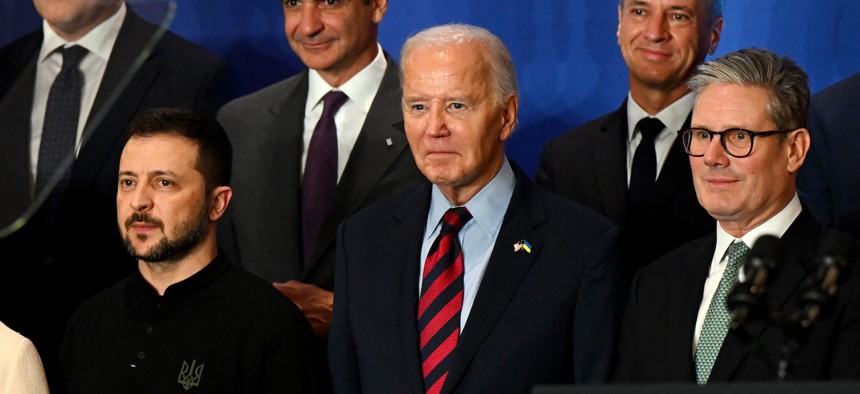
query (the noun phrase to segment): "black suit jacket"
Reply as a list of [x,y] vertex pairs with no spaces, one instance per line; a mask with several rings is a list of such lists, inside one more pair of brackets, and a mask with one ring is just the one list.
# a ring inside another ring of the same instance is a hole
[[[647,214],[632,216],[628,211],[627,156],[627,126],[626,100],[618,110],[573,129],[550,140],[543,149],[535,179],[540,184],[601,213],[620,226],[625,232],[625,262],[629,279],[642,266],[683,244],[713,231],[715,222],[699,204],[694,189],[688,155],[684,151],[680,138],[676,139],[657,179],[655,196]],[[689,116],[684,126],[689,126]]]
[[[625,382],[696,382],[692,348],[695,324],[716,242],[716,235],[712,234],[688,244],[664,256],[640,271],[634,280],[623,322],[618,367],[614,379]],[[839,287],[832,312],[815,323],[796,356],[790,379],[857,379],[860,368],[860,302],[857,298],[860,274],[856,273]],[[777,364],[786,333],[779,324],[760,318],[752,320],[739,330],[730,330],[725,339],[710,376],[710,382],[743,381],[753,380],[772,381],[777,379]],[[805,209],[781,238],[786,255],[776,277],[768,286],[764,298],[767,311],[776,311],[785,317],[796,310],[795,298],[804,280],[815,272],[814,256],[823,233],[812,215]]]
[[[516,165],[517,183],[458,347],[458,360],[447,378],[442,392],[492,393],[529,391],[533,385],[571,382],[590,383],[605,381],[611,364],[621,300],[626,291],[622,286],[617,227],[597,214],[535,185]],[[329,342],[329,356],[334,384],[339,392],[394,393],[423,393],[417,322],[418,285],[420,254],[432,187],[427,183],[410,192],[387,199],[344,221],[338,232],[337,266],[334,311]],[[532,244],[532,253],[514,252],[513,244],[523,238]]]
[[407,142],[403,126],[399,69],[386,53],[388,65],[380,86],[338,185],[333,207],[325,219],[308,267],[303,264],[301,210],[301,161],[303,146],[304,113],[308,88],[308,71],[303,72],[286,80],[230,102],[219,113],[218,118],[228,132],[234,149],[233,180],[234,197],[226,215],[219,226],[219,244],[232,260],[271,283],[295,279],[329,290],[333,290],[336,228],[343,219],[383,197],[412,186],[424,178],[417,169]]
[[[168,32],[155,46],[136,72],[131,67],[157,29],[129,9],[115,43],[84,132],[84,142],[74,163],[69,186],[54,221],[49,224],[39,209],[25,226],[0,242],[0,255],[4,256],[4,272],[0,281],[2,300],[19,299],[27,302],[6,303],[0,310],[0,319],[32,339],[45,362],[50,378],[54,376],[56,355],[67,319],[80,302],[128,275],[136,266],[120,241],[116,213],[116,190],[119,158],[123,147],[122,135],[127,124],[135,115],[148,108],[174,106],[198,108],[213,114],[222,103],[227,74],[225,64],[213,54]],[[2,211],[6,213],[4,223],[21,213],[32,203],[29,164],[30,117],[36,73],[36,60],[42,41],[41,29],[0,48],[0,92],[5,93],[0,106],[0,180],[3,186]],[[131,73],[127,86],[121,86],[121,80]]]
[[805,161],[798,173],[798,192],[801,199],[822,224],[833,225],[840,215],[860,210],[860,168],[855,161],[860,149],[860,120],[857,115],[857,108],[860,108],[860,72],[834,85],[823,90],[812,97],[809,110],[809,129],[811,140],[811,145]]

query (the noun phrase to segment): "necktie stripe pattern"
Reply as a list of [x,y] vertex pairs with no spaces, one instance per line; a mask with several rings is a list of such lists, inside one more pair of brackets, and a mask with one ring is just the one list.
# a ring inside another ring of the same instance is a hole
[[455,350],[459,339],[460,325],[460,313],[462,309],[464,268],[462,251],[457,232],[473,217],[465,207],[456,207],[450,209],[443,215],[441,229],[429,250],[422,275],[422,286],[418,308],[418,327],[420,335],[420,348],[425,389],[426,393],[439,393],[455,358]]
[[711,371],[729,327],[730,321],[730,312],[726,303],[727,294],[738,281],[738,275],[739,269],[749,249],[743,241],[734,241],[727,250],[728,263],[707,311],[695,355],[696,372],[698,384],[704,384],[708,381]]
[[302,178],[302,203],[303,249],[304,261],[307,266],[313,252],[315,240],[319,237],[321,226],[333,203],[337,182],[338,155],[337,138],[337,132],[334,117],[338,110],[347,101],[348,96],[340,91],[330,91],[323,98],[323,112],[314,130],[307,151],[307,156],[304,174]]
[[[82,91],[84,80],[83,74],[78,68],[78,64],[89,51],[84,48],[76,45],[66,48],[58,49],[63,58],[61,70],[52,84],[49,92],[39,150],[35,192],[40,193],[47,186],[58,170],[68,171],[70,169],[59,169],[63,162],[70,155],[74,154],[80,111]],[[68,177],[65,173],[55,190],[60,194],[63,190]]]
[[631,174],[629,190],[631,207],[636,211],[646,210],[649,202],[653,197],[657,174],[657,167],[656,152],[654,144],[655,137],[666,127],[659,119],[647,117],[640,120],[637,124],[636,129],[640,131],[642,138],[635,152],[631,168]]

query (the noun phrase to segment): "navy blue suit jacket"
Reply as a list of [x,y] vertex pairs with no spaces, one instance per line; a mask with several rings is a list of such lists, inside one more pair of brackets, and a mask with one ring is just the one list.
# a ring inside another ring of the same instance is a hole
[[[666,255],[639,271],[633,283],[623,319],[618,368],[613,379],[622,382],[695,382],[695,367],[692,348],[695,325],[716,244],[716,235],[712,234],[685,245]],[[855,272],[840,287],[832,304],[833,310],[818,320],[806,334],[795,357],[788,379],[857,379],[860,368],[860,272]],[[745,326],[728,332],[712,370],[709,382],[754,381],[776,381],[781,347],[786,343],[786,331],[775,321],[763,318],[749,319]],[[824,235],[819,225],[805,208],[781,238],[786,255],[776,275],[768,285],[764,298],[765,310],[787,317],[797,309],[796,298],[805,280],[815,274],[815,257],[819,243]]]
[[814,95],[811,100],[808,123],[811,140],[811,146],[806,159],[798,174],[798,192],[801,199],[810,209],[815,217],[824,225],[833,225],[841,214],[860,210],[860,167],[857,163],[857,157],[860,152],[860,116],[856,113],[860,105],[860,72]]
[[[536,186],[525,174],[514,165],[517,183],[458,347],[458,360],[446,379],[442,392],[527,392],[536,384],[591,383],[606,381],[611,368],[620,308],[626,289],[622,286],[618,229],[611,222],[592,211]],[[393,393],[423,393],[417,313],[420,252],[429,207],[431,186],[428,182],[413,191],[387,199],[347,219],[339,228],[336,271],[334,311],[329,342],[329,357],[335,389],[340,392]],[[513,244],[524,238],[532,244],[532,253],[514,252]]]
[[[536,178],[539,184],[597,211],[609,218],[624,230],[624,251],[627,276],[630,280],[637,270],[655,259],[685,243],[702,236],[714,230],[715,221],[700,205],[695,193],[689,159],[682,146],[680,138],[676,139],[658,177],[651,205],[647,213],[633,215],[628,208],[629,203],[627,176],[627,142],[628,128],[626,99],[619,109],[564,133],[550,140],[545,146],[541,156]],[[690,119],[689,115],[684,125],[689,127]]]

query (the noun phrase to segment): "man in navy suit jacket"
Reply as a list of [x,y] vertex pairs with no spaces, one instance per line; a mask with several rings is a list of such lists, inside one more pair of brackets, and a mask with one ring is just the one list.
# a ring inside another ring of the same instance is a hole
[[[338,233],[334,309],[328,352],[335,389],[341,392],[395,393],[418,392],[527,392],[537,384],[606,382],[613,360],[617,322],[624,292],[617,227],[597,213],[539,187],[511,161],[506,160],[504,145],[516,126],[518,102],[516,77],[511,57],[501,40],[484,29],[466,25],[444,25],[423,31],[408,40],[401,53],[405,131],[417,165],[430,182],[380,202],[343,221]],[[448,226],[439,224],[450,208],[470,217],[456,235],[443,237],[436,249],[434,239]],[[436,271],[442,261],[451,262],[452,271]],[[461,245],[462,254],[443,252],[454,244]],[[451,285],[436,285],[446,276]],[[434,259],[441,253],[451,259]]]
[[[623,229],[626,272],[630,280],[638,269],[670,250],[712,231],[714,222],[696,200],[689,164],[677,135],[679,129],[689,126],[693,97],[686,83],[708,54],[713,54],[718,45],[723,25],[722,0],[678,0],[664,1],[642,0],[618,0],[618,43],[628,71],[629,94],[617,110],[581,125],[554,138],[544,146],[536,176],[537,183],[600,212]],[[637,195],[629,192],[633,181],[633,159],[643,135],[637,123],[646,118],[659,119],[665,126],[653,139],[656,171],[653,188]]]
[[[138,112],[155,107],[188,107],[214,114],[225,98],[226,65],[212,53],[169,32],[154,43],[159,27],[141,18],[121,0],[75,2],[50,0],[35,0],[35,7],[47,24],[0,49],[0,115],[0,182],[3,186],[3,197],[0,203],[0,229],[20,216],[28,220],[27,224],[0,241],[0,254],[5,262],[0,282],[0,299],[18,301],[6,303],[0,310],[0,319],[32,340],[41,354],[50,383],[59,382],[57,357],[66,321],[80,302],[128,275],[134,267],[132,258],[122,246],[116,222],[117,171],[123,142],[121,136],[126,126]],[[60,46],[80,45],[89,51],[79,65],[85,79],[76,142],[77,150],[64,195],[52,200],[50,215],[46,215],[45,204],[38,208],[33,192],[38,147],[51,77],[51,68],[58,71],[62,56],[55,50]],[[52,383],[51,392],[62,392],[62,385]]]
[[[678,248],[640,270],[634,279],[623,323],[616,380],[627,382],[679,382],[776,381],[783,372],[784,379],[857,379],[860,360],[860,302],[857,298],[859,274],[850,275],[830,302],[831,308],[808,327],[801,324],[797,300],[805,281],[816,277],[815,255],[825,232],[801,203],[795,189],[796,176],[809,151],[810,137],[806,125],[809,91],[806,73],[789,59],[761,49],[744,49],[704,64],[690,82],[697,95],[691,126],[681,137],[689,156],[697,195],[703,206],[718,222],[716,232]],[[759,292],[763,313],[753,314],[733,330],[729,322],[718,317],[729,315],[728,291],[720,298],[721,290],[740,280],[751,282],[752,271],[744,273],[749,261],[731,259],[741,264],[737,271],[728,270],[730,245],[742,242],[750,249],[763,234],[778,237],[785,252],[777,273],[770,275]],[[788,368],[780,369],[782,359]]]
[[806,162],[798,176],[798,188],[801,199],[823,225],[831,225],[839,221],[841,216],[853,211],[860,211],[860,168],[855,161],[860,150],[860,123],[856,109],[860,107],[860,72],[823,90],[812,97],[809,114],[809,129],[813,143]]

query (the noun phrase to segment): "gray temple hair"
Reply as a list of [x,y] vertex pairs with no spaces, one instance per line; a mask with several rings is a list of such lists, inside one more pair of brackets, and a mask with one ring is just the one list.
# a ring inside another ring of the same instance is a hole
[[793,130],[807,127],[807,114],[810,97],[808,75],[791,59],[761,48],[748,48],[732,52],[717,59],[706,62],[698,67],[698,71],[688,83],[689,88],[698,94],[708,86],[715,84],[728,84],[767,89],[770,94],[767,111],[771,119],[780,130]]

